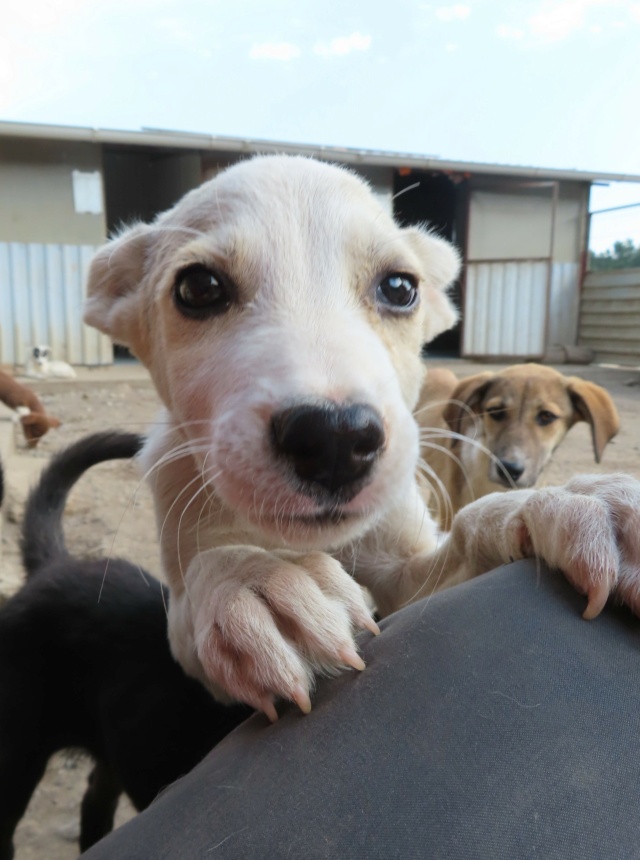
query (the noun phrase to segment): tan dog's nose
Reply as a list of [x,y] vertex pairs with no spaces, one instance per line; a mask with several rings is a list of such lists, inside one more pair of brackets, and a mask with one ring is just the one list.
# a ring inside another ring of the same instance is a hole
[[525,471],[525,466],[515,461],[504,460],[500,459],[497,471],[500,478],[507,486],[510,486],[510,479],[515,484]]
[[385,435],[381,417],[371,406],[360,404],[341,405],[328,401],[321,404],[303,404],[280,412],[273,416],[271,424],[273,444],[277,453],[291,464],[296,475],[314,496],[320,487],[343,502],[353,498],[366,482],[385,443]]

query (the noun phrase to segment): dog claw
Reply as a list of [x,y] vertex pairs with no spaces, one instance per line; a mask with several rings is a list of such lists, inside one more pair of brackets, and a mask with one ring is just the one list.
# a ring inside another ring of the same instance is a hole
[[589,588],[587,593],[588,601],[587,607],[583,614],[584,620],[592,620],[600,614],[605,606],[609,596],[609,586],[605,583],[600,583]]
[[259,708],[267,717],[271,723],[275,723],[278,719],[278,715],[272,700],[268,698],[261,699],[259,704]]
[[310,713],[312,708],[309,694],[306,689],[299,685],[298,685],[292,690],[291,698],[298,706],[303,713],[306,714]]
[[366,665],[358,653],[350,646],[344,646],[338,653],[343,663],[359,671],[364,670]]
[[379,627],[372,617],[364,617],[362,620],[362,625],[376,636],[381,632]]

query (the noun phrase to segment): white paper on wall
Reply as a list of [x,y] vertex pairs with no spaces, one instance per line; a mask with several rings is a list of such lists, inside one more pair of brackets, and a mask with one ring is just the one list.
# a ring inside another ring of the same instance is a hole
[[100,171],[88,172],[73,170],[72,175],[73,195],[75,212],[79,214],[102,214],[103,210],[102,182]]

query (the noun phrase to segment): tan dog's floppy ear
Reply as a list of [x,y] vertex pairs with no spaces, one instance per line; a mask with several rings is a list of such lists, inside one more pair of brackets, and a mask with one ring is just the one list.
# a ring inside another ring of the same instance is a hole
[[618,432],[620,427],[619,415],[611,397],[605,389],[595,384],[576,377],[569,377],[567,389],[574,406],[574,422],[582,420],[586,421],[591,425],[594,454],[596,463],[600,463],[604,449],[608,443]]
[[[483,398],[489,386],[495,377],[495,373],[487,371],[461,380],[451,396],[443,411],[443,417],[453,432],[462,434],[464,427],[464,419],[469,417],[470,411],[478,413],[478,405]],[[452,447],[458,444],[459,440],[452,440]]]
[[87,297],[84,309],[84,321],[111,337],[114,341],[130,348],[136,353],[145,348],[141,345],[147,339],[144,335],[143,324],[147,317],[137,306],[140,301],[139,287],[144,275],[145,260],[152,230],[146,225],[140,224],[131,228],[99,249],[91,263],[87,286]]
[[432,233],[419,228],[406,228],[403,233],[418,256],[422,265],[426,285],[425,289],[428,308],[423,335],[423,342],[428,343],[439,334],[453,327],[458,319],[458,313],[446,293],[448,287],[452,285],[459,273],[461,264],[458,252],[452,244]]

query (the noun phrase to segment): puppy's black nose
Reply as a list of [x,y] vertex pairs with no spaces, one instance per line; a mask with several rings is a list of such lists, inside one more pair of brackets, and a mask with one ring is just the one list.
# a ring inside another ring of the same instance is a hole
[[274,415],[271,422],[273,443],[277,453],[288,460],[298,478],[312,487],[321,487],[344,500],[353,497],[366,482],[374,464],[385,443],[385,436],[381,418],[372,407],[360,404],[341,405],[328,401],[321,404],[305,404],[288,409]]
[[505,483],[509,483],[505,476],[505,472],[515,484],[525,471],[525,467],[518,463],[506,460],[500,460],[500,465],[498,468],[498,473]]

